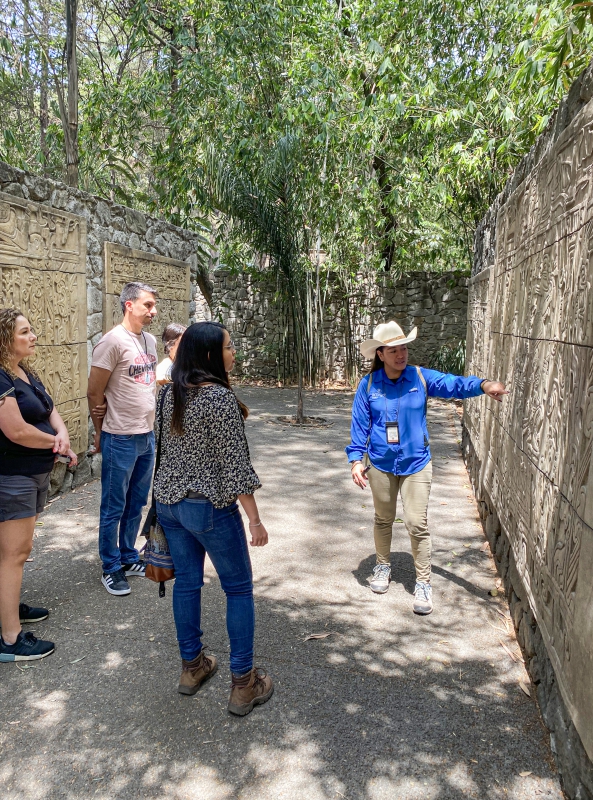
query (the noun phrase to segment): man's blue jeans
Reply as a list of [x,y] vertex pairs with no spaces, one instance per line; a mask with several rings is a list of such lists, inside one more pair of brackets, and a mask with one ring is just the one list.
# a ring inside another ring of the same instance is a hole
[[139,555],[135,545],[140,525],[142,510],[147,502],[153,472],[155,449],[154,431],[145,434],[123,435],[101,432],[102,474],[99,538],[99,550],[104,573],[112,573],[120,569],[122,564],[138,563]]
[[168,506],[157,502],[157,516],[166,534],[175,568],[175,582],[173,592],[173,609],[181,658],[192,661],[201,651],[201,589],[204,584],[204,561],[206,552],[214,565],[227,599],[227,630],[230,642],[230,669],[237,674],[244,674],[252,669],[255,619],[251,565],[242,518],[237,504],[233,503],[223,509],[215,509],[207,499],[186,499]]

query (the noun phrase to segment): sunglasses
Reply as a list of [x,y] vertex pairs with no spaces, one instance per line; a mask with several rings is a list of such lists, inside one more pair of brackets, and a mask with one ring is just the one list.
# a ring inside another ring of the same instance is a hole
[[51,406],[45,394],[34,385],[31,383],[31,387],[38,398],[44,407],[47,412],[51,411]]

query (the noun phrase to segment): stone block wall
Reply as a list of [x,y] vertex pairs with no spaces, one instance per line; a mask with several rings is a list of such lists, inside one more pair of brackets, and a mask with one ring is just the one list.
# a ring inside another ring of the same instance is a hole
[[593,433],[593,74],[591,68],[575,84],[549,128],[523,162],[478,229],[473,276],[470,280],[467,341],[467,370],[498,378],[508,385],[510,393],[503,403],[467,401],[465,406],[463,448],[487,535],[505,584],[518,637],[552,741],[564,789],[571,800],[593,799],[593,472],[591,463]]
[[[326,296],[323,305],[323,333],[325,356],[324,376],[329,381],[344,380],[347,373],[348,348],[355,359],[360,373],[369,364],[360,357],[358,346],[362,340],[371,337],[375,325],[395,318],[407,332],[417,325],[419,337],[410,347],[410,358],[413,363],[428,365],[435,351],[444,344],[457,344],[465,338],[467,314],[467,276],[453,272],[441,274],[414,272],[394,281],[389,275],[377,282],[361,281],[356,291],[347,298],[336,290]],[[267,273],[233,273],[226,269],[219,269],[212,272],[212,316],[227,325],[238,350],[236,374],[240,376],[275,380],[283,378],[283,341],[286,334],[287,316],[274,300],[276,287]],[[196,318],[208,318],[209,310],[205,303],[196,305]]]
[[[86,339],[89,365],[92,349],[105,330],[104,307],[106,290],[105,281],[105,243],[111,243],[180,262],[190,264],[191,298],[189,313],[193,314],[197,305],[201,307],[206,304],[200,285],[208,295],[208,279],[199,273],[197,253],[203,248],[195,233],[172,225],[162,220],[67,186],[61,183],[24,172],[0,161],[0,192],[22,200],[25,210],[30,204],[30,213],[35,214],[38,206],[65,212],[73,219],[83,220],[86,228],[86,308],[78,310],[86,316]],[[85,449],[92,428],[89,418],[78,468],[70,470],[63,465],[57,465],[51,477],[51,494],[81,484],[100,473],[100,456],[87,457]],[[162,328],[157,318],[152,332],[159,338]],[[178,321],[189,323],[187,312],[188,307],[183,305],[185,318]],[[0,290],[0,303],[9,301]],[[86,393],[86,373],[81,379]],[[23,312],[30,313],[24,301]]]

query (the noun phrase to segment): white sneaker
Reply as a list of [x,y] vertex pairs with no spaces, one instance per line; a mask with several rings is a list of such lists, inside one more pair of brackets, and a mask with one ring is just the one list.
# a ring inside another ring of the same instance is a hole
[[415,587],[415,597],[413,609],[415,614],[423,615],[427,615],[431,613],[433,609],[432,598],[432,588],[430,584],[425,582],[417,581]]
[[387,564],[377,564],[374,568],[370,583],[371,590],[376,593],[384,593],[388,591],[389,585],[391,578],[391,567]]
[[145,564],[143,560],[139,560],[139,561],[132,564],[122,564],[122,569],[126,578],[135,577],[145,577]]

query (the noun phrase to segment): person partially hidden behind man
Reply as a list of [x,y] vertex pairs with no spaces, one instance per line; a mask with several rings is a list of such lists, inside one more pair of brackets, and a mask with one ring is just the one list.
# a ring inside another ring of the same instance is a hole
[[[102,584],[111,595],[126,595],[131,592],[127,579],[132,576],[145,577],[145,567],[135,546],[143,508],[147,503],[154,463],[154,430],[157,352],[155,337],[143,330],[157,315],[156,303],[157,293],[152,287],[139,282],[125,284],[120,296],[123,321],[103,336],[94,348],[88,386],[88,399],[95,430],[94,446],[97,452],[102,451],[102,486],[99,533],[99,552],[103,567]],[[95,413],[106,398],[107,408],[104,418]]]

